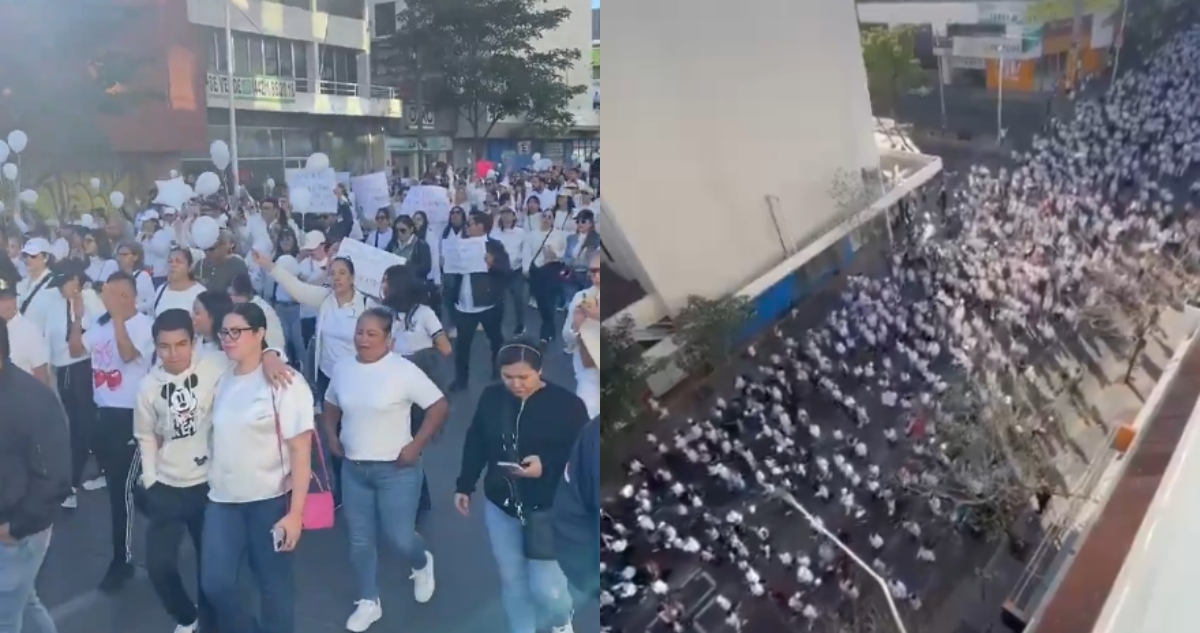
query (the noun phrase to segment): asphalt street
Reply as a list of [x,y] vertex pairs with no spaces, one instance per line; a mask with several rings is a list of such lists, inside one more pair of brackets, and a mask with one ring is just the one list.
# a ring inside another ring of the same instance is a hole
[[[437,587],[431,602],[419,606],[413,601],[409,571],[386,546],[382,548],[379,578],[385,617],[370,630],[381,633],[420,631],[426,633],[501,633],[505,619],[499,599],[499,580],[480,512],[464,519],[453,509],[451,500],[460,462],[460,450],[481,389],[488,383],[489,361],[486,340],[481,334],[474,344],[471,391],[453,395],[447,428],[440,440],[429,448],[424,458],[434,507],[420,528],[435,559]],[[168,633],[174,626],[154,594],[143,567],[122,592],[109,598],[95,589],[108,564],[109,540],[107,491],[81,492],[79,509],[65,513],[55,527],[53,541],[38,581],[40,596],[50,610],[61,633]],[[356,599],[347,550],[347,536],[341,525],[330,531],[305,533],[296,557],[297,633],[325,633],[341,631]],[[574,388],[570,359],[559,349],[547,355],[547,379]],[[593,607],[576,615],[576,630],[582,633],[598,632],[598,613]],[[182,549],[182,572],[188,587],[194,589],[195,566],[190,544]],[[144,562],[144,520],[140,518],[135,533],[135,560]]]

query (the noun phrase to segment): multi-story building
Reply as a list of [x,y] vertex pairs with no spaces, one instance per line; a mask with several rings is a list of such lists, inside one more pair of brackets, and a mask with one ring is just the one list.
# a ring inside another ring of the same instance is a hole
[[600,8],[595,8],[592,12],[592,26],[593,36],[591,56],[592,74],[592,80],[591,93],[593,101],[593,108],[599,112],[600,105]]
[[[863,25],[914,26],[929,32],[930,37],[921,39],[932,44],[932,53],[941,57],[939,67],[943,83],[977,85],[997,89],[1002,81],[1005,90],[1028,92],[1064,90],[1075,76],[1070,59],[1074,43],[1076,0],[1037,0],[912,2],[908,0],[861,0],[857,3],[859,20]],[[1082,0],[1082,27],[1080,31],[1078,69],[1085,75],[1099,72],[1108,66],[1113,47],[1120,42],[1121,24],[1120,0]]]
[[[403,10],[403,2],[394,0],[367,0],[370,6],[370,33],[376,44],[371,65],[380,80],[394,86],[407,101],[408,111],[400,131],[386,139],[390,159],[400,169],[414,174],[417,170],[418,129],[423,137],[426,161],[452,158],[459,164],[468,160],[480,149],[486,158],[512,165],[528,163],[535,152],[556,160],[588,157],[598,148],[599,113],[593,106],[593,90],[587,90],[569,105],[575,117],[575,127],[562,138],[540,139],[525,137],[521,120],[501,120],[491,131],[482,148],[476,147],[471,126],[456,112],[426,110],[423,121],[417,121],[419,108],[415,107],[415,90],[403,76],[390,76],[396,65],[387,40],[395,33],[398,12]],[[571,9],[570,17],[556,29],[545,34],[535,45],[544,49],[572,48],[581,51],[577,65],[563,77],[564,82],[591,87],[593,81],[592,48],[592,13],[590,0],[554,0],[551,4]]]

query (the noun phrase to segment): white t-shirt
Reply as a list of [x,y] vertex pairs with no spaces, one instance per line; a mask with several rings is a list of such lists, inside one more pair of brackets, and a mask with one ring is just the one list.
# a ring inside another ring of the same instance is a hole
[[34,369],[48,364],[48,347],[42,334],[37,327],[29,319],[18,313],[7,325],[10,344],[10,360],[17,367],[29,373]]
[[[274,391],[259,368],[242,376],[228,371],[218,382],[213,405],[213,426],[212,451],[209,471],[210,501],[226,503],[246,503],[275,498],[291,492],[291,465],[287,441],[314,429],[313,395],[307,383],[298,377],[285,389]],[[279,430],[275,429],[278,414]]]
[[425,410],[444,397],[435,384],[413,363],[396,354],[389,354],[375,363],[362,363],[353,356],[343,359],[335,369],[324,399],[342,410],[340,438],[347,458],[352,460],[385,462],[396,460],[402,448],[412,441],[411,406],[415,404]]
[[102,284],[107,282],[108,278],[119,270],[118,266],[115,260],[109,259],[103,259],[99,257],[91,257],[85,272],[89,279]]
[[320,322],[320,331],[316,334],[321,337],[321,358],[319,362],[319,370],[327,376],[331,377],[336,366],[342,359],[355,354],[354,337],[359,311],[359,302],[357,298],[346,306],[335,306],[326,311]]
[[156,296],[153,314],[157,316],[170,309],[183,309],[191,315],[197,296],[206,290],[201,283],[196,283],[187,289],[182,291],[171,290],[166,284],[160,287]]
[[435,312],[427,306],[422,304],[414,309],[410,325],[406,314],[399,314],[393,328],[393,351],[404,356],[408,356],[433,347],[436,336],[443,332],[443,326]]
[[93,370],[94,402],[99,407],[135,409],[139,384],[151,369],[154,346],[152,335],[153,319],[139,312],[125,323],[126,330],[138,353],[133,362],[127,363],[121,358],[117,344],[113,320],[102,318],[83,334],[83,342],[90,355]]

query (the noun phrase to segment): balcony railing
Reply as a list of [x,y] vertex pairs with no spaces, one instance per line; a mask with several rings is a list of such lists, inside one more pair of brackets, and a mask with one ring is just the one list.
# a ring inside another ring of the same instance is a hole
[[358,83],[321,80],[314,83],[305,78],[295,78],[260,76],[234,76],[232,88],[225,73],[209,72],[207,78],[207,91],[209,95],[225,97],[232,92],[236,99],[293,100],[298,93],[353,97],[365,97],[381,99],[399,99],[396,88]]

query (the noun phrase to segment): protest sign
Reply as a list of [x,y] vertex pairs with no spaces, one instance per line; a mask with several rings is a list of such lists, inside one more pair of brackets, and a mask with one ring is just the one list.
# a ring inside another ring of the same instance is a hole
[[409,189],[401,205],[400,212],[410,216],[419,211],[425,212],[430,225],[439,224],[444,224],[448,222],[451,205],[448,190],[442,187],[429,185],[420,185]]
[[327,168],[323,170],[312,171],[305,169],[288,169],[284,172],[290,195],[299,189],[306,189],[309,193],[310,199],[306,209],[300,209],[305,213],[332,214],[337,212],[337,199],[333,191],[334,187],[338,184],[336,174],[332,168]]
[[442,245],[444,250],[444,271],[448,274],[470,274],[487,272],[486,251],[487,237],[477,237],[475,238],[461,238],[444,241]]
[[351,187],[355,195],[360,215],[364,218],[373,219],[380,209],[389,207],[391,203],[386,171],[373,173],[355,177],[351,179]]
[[338,251],[338,257],[348,257],[354,265],[354,276],[356,288],[363,293],[376,298],[380,298],[382,281],[385,272],[390,266],[405,264],[407,259],[354,240],[347,239],[342,242]]

